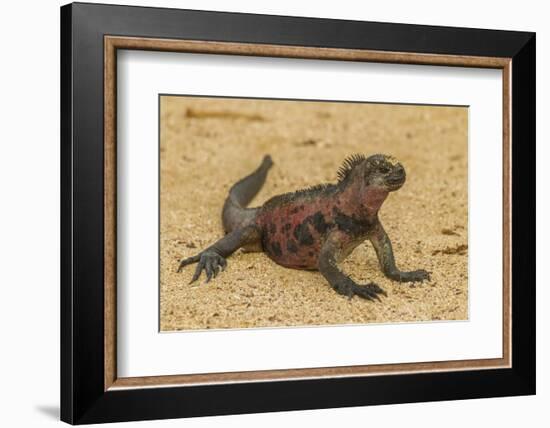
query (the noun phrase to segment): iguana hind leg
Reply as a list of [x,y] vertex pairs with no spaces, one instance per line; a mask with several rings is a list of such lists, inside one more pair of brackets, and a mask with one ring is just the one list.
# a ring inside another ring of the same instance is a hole
[[205,282],[208,282],[217,275],[220,270],[224,270],[227,265],[226,258],[241,247],[255,244],[260,242],[260,233],[257,227],[252,224],[243,228],[234,230],[215,243],[196,255],[188,258],[181,261],[178,270],[180,273],[185,266],[194,263],[198,263],[194,274],[190,282],[191,283],[197,280],[204,269],[207,278]]
[[248,209],[246,207],[260,190],[266,180],[267,174],[273,163],[270,156],[266,155],[260,165],[254,172],[240,180],[232,186],[230,190],[222,211],[222,221],[225,232],[228,233],[250,222],[257,213],[257,209]]

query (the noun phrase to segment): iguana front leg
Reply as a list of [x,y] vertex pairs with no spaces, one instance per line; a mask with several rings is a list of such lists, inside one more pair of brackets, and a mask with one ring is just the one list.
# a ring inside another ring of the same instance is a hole
[[197,280],[204,269],[207,277],[206,282],[208,282],[217,275],[220,269],[224,270],[227,265],[226,258],[241,247],[247,245],[256,243],[260,241],[260,233],[257,226],[249,225],[231,232],[215,243],[196,255],[188,258],[181,261],[178,270],[179,273],[187,265],[198,262],[195,272],[190,282],[191,283]]
[[386,292],[376,284],[371,282],[365,285],[360,285],[355,282],[338,268],[337,263],[340,254],[343,250],[341,243],[344,237],[340,236],[338,231],[330,233],[321,249],[318,262],[318,266],[319,270],[335,291],[350,298],[356,295],[369,300],[379,299],[379,294],[386,296]]
[[378,220],[369,235],[369,238],[376,252],[380,266],[384,274],[390,279],[401,282],[410,282],[419,281],[421,282],[430,278],[430,274],[426,271],[421,269],[413,271],[400,271],[396,265],[391,242],[380,221]]

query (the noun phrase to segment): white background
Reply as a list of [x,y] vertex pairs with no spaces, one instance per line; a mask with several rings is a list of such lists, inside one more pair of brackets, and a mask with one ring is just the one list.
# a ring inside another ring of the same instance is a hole
[[[2,63],[0,84],[1,126],[0,180],[2,193],[0,260],[2,351],[0,358],[1,390],[1,420],[3,426],[39,427],[58,425],[59,369],[59,21],[59,1],[5,2],[0,13],[0,30],[2,34]],[[439,1],[413,1],[359,2],[355,0],[341,0],[337,2],[298,2],[291,0],[252,2],[234,0],[158,1],[125,1],[136,4],[321,17],[537,31],[537,64],[538,87],[537,102],[538,180],[537,227],[538,265],[543,266],[550,256],[550,250],[544,244],[550,237],[550,225],[541,219],[550,218],[547,186],[550,182],[550,167],[543,168],[543,162],[550,158],[548,117],[549,75],[550,30],[547,22],[548,14],[542,1],[526,0],[520,2],[467,0],[445,4]],[[546,426],[548,422],[547,406],[550,402],[549,329],[550,317],[544,305],[550,296],[539,272],[537,296],[538,396],[384,406],[346,409],[336,409],[136,423],[123,426],[223,427],[336,426],[360,427],[369,426],[446,427],[495,426],[504,427],[527,426]]]
[[[118,198],[117,259],[118,375],[124,377],[257,370],[493,358],[502,357],[502,262],[498,257],[488,265],[484,262],[486,254],[502,254],[502,224],[494,219],[502,218],[502,175],[501,162],[488,171],[485,159],[502,159],[502,70],[390,64],[350,63],[277,58],[254,58],[157,52],[124,51],[119,53],[117,75],[118,165]],[[158,191],[158,93],[167,93],[284,98],[469,105],[469,293],[469,319],[465,322],[432,322],[385,325],[364,325],[179,332],[171,334],[158,334]],[[224,82],[218,82],[219,70],[223,68]],[[224,358],[211,351],[224,349]]]

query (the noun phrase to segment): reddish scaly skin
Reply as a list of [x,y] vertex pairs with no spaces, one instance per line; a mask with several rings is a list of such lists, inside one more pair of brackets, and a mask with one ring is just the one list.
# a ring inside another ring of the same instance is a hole
[[343,247],[352,247],[354,242],[361,238],[365,238],[376,218],[378,210],[388,195],[387,190],[371,186],[366,188],[362,183],[358,182],[327,195],[302,196],[290,202],[260,211],[255,222],[261,231],[263,251],[273,260],[279,264],[287,267],[299,269],[317,269],[320,251],[328,233],[336,229],[340,231],[340,241]]

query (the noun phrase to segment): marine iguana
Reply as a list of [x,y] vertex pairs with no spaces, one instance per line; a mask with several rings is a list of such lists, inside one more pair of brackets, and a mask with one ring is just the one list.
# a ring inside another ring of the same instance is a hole
[[207,283],[227,266],[226,258],[242,246],[247,251],[263,251],[274,261],[283,266],[296,269],[319,270],[335,291],[350,298],[356,295],[369,300],[380,299],[378,295],[387,295],[383,289],[373,282],[362,285],[356,283],[338,268],[337,264],[349,255],[356,247],[367,239],[373,244],[381,269],[388,278],[401,282],[423,281],[429,278],[429,273],[423,269],[407,272],[397,269],[391,243],[378,217],[378,211],[390,192],[398,190],[405,182],[406,174],[402,165],[391,156],[377,154],[372,156],[354,155],[346,159],[337,174],[339,180],[334,184],[324,184],[273,197],[260,207],[247,208],[248,204],[260,190],[273,163],[269,155],[265,156],[261,164],[255,171],[232,186],[223,207],[222,220],[226,235],[221,239],[198,254],[180,261],[178,272],[191,263],[198,263],[191,282],[197,281],[204,269]]

